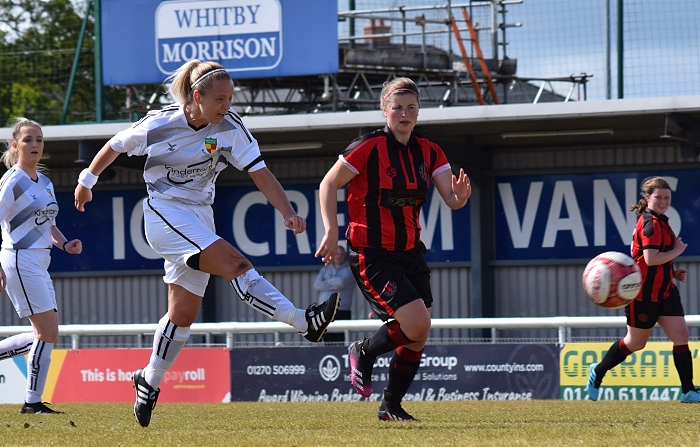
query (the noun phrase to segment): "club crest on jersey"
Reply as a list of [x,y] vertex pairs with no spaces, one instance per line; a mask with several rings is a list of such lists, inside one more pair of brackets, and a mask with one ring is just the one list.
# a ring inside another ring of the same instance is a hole
[[211,157],[212,157],[218,154],[217,147],[217,139],[215,138],[205,138],[204,144],[205,144],[203,151],[204,155]]
[[426,164],[424,162],[419,168],[419,174],[421,178],[425,181],[428,181],[429,176],[428,175],[428,169]]
[[54,197],[52,192],[49,188],[45,188],[47,193],[48,193],[49,196],[53,199]]

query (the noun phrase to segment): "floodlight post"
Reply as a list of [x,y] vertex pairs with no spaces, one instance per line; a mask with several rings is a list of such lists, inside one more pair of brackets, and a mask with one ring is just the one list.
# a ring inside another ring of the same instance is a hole
[[77,45],[74,56],[73,62],[64,100],[60,122],[60,124],[66,124],[66,119],[69,105],[79,61],[87,26],[88,20],[93,2],[89,0],[82,23]]
[[102,71],[101,37],[101,0],[92,0],[94,8],[94,60],[95,82],[95,98],[96,112],[95,121],[99,123],[103,122],[104,100],[104,95]]

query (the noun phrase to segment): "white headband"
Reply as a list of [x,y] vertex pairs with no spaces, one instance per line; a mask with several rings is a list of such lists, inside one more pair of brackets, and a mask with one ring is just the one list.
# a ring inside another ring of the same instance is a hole
[[226,72],[227,70],[223,68],[219,68],[221,69],[216,69],[206,73],[198,78],[197,80],[192,83],[190,87],[192,88],[206,78],[211,75],[218,72]]

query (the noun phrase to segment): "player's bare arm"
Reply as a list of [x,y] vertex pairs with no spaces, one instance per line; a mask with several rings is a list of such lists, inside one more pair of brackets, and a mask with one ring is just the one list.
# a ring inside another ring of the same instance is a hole
[[[108,142],[96,155],[87,169],[87,173],[83,172],[74,193],[74,203],[78,211],[84,212],[84,205],[92,200],[92,186],[88,187],[84,186],[83,182],[90,182],[85,184],[90,185],[97,181],[97,177],[109,166],[114,162],[120,154],[112,149]],[[87,174],[87,180],[82,179]]]
[[348,183],[355,175],[339,159],[331,168],[324,177],[320,184],[319,191],[319,198],[321,214],[324,226],[324,234],[314,257],[320,257],[325,265],[329,265],[333,260],[337,250],[338,242],[337,199],[337,191]]
[[452,209],[459,209],[465,205],[471,195],[471,186],[470,181],[463,169],[460,169],[458,176],[452,174],[450,170],[445,171],[433,177],[433,181],[441,196],[447,205]]
[[284,219],[285,226],[293,230],[295,235],[305,231],[306,223],[304,218],[298,215],[289,201],[283,188],[274,175],[265,167],[249,173],[256,186],[273,206],[276,209],[281,213]]
[[661,265],[671,261],[684,252],[687,247],[686,243],[682,242],[681,238],[677,237],[672,250],[665,252],[661,252],[655,249],[644,249],[644,258],[647,265],[652,266]]
[[73,254],[80,254],[82,251],[82,243],[80,239],[68,240],[58,228],[57,226],[52,226],[51,229],[52,241],[55,246],[62,249],[68,253]]

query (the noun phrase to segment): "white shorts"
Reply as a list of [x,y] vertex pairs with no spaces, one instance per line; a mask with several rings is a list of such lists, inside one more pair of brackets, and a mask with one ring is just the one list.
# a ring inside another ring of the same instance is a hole
[[155,252],[164,258],[164,282],[168,284],[176,284],[196,295],[203,297],[210,277],[208,273],[195,270],[186,265],[187,258],[200,252],[218,240],[220,236],[216,235],[213,213],[211,206],[191,206],[149,198],[143,200],[145,231],[146,239]]
[[0,252],[0,263],[5,273],[7,282],[7,292],[19,317],[22,318],[48,311],[57,311],[55,292],[48,270],[51,259],[49,249],[23,249],[17,250],[2,248]]

